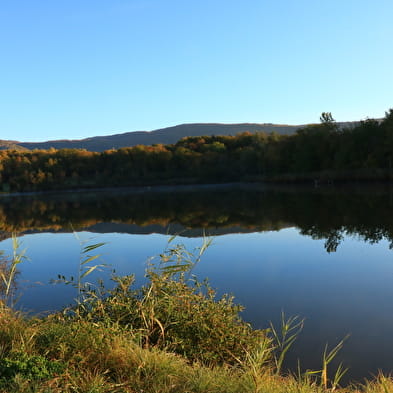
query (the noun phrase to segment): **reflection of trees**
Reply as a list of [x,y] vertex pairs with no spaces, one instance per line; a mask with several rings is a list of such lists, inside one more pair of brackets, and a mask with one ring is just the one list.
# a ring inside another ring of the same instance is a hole
[[[345,236],[356,237],[366,242],[373,244],[385,239],[393,243],[393,222],[391,222],[391,211],[392,203],[390,190],[374,187],[356,192],[345,192],[323,191],[299,194],[294,202],[295,206],[291,215],[291,221],[296,223],[302,234],[310,236],[314,239],[325,239],[325,249],[329,252],[334,252]],[[302,209],[305,213],[301,216]]]
[[296,223],[302,234],[310,236],[314,239],[324,239],[326,252],[334,252],[345,236],[349,236],[356,237],[364,241],[371,243],[375,243],[383,239],[393,240],[393,226],[389,219],[390,215],[389,200],[389,194],[385,192],[373,195],[369,192],[350,193],[342,191],[343,192],[315,192],[308,194],[300,195],[293,201],[294,205],[293,210],[290,214],[291,221]]
[[389,190],[374,188],[355,191],[338,191],[333,189],[303,190],[270,190],[254,188],[215,191],[171,192],[129,193],[116,191],[116,195],[109,193],[68,194],[61,196],[40,196],[3,199],[0,203],[0,229],[4,232],[52,231],[71,230],[70,223],[77,229],[89,228],[98,223],[108,223],[129,224],[141,226],[158,225],[165,228],[178,224],[186,228],[220,229],[221,233],[230,232],[234,227],[249,231],[275,230],[292,225],[297,226],[303,235],[325,240],[325,247],[328,252],[335,251],[345,236],[355,236],[369,243],[375,243],[387,238],[393,245],[393,222],[391,218],[392,198]]
[[302,230],[299,232],[303,235],[311,236],[314,239],[319,239],[326,238],[324,246],[327,252],[335,252],[337,248],[343,239],[345,230],[336,230],[332,229],[328,231],[320,232],[317,227],[313,227],[306,230]]
[[165,227],[172,224],[180,224],[187,228],[224,228],[238,226],[253,230],[259,230],[270,229],[277,225],[281,228],[282,224],[265,216],[266,207],[259,203],[259,197],[254,198],[255,193],[248,194],[246,191],[233,191],[211,192],[153,193],[143,194],[93,194],[67,195],[63,197],[56,197],[15,198],[11,200],[4,200],[0,208],[0,230],[7,232],[17,231],[22,232],[33,230],[70,230],[70,222],[75,229],[82,229],[101,222],[111,223],[132,224],[140,226],[157,225]]

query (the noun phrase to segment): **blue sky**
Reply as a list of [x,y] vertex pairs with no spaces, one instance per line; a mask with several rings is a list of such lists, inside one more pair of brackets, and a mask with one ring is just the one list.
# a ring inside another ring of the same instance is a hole
[[0,139],[35,141],[54,139],[72,139],[140,130],[150,130],[189,122],[247,122],[301,124],[318,121],[321,112],[329,110],[338,121],[380,117],[393,105],[393,1],[387,0],[110,0],[0,0]]

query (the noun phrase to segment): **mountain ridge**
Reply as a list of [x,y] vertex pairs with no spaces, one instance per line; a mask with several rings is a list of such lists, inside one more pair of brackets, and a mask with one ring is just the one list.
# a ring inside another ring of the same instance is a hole
[[[184,137],[194,136],[223,135],[234,135],[244,132],[264,132],[269,133],[276,132],[277,134],[286,135],[294,134],[299,129],[307,125],[293,125],[266,123],[186,123],[174,126],[148,131],[134,131],[103,136],[95,136],[82,139],[68,140],[70,139],[51,140],[43,142],[22,142],[6,140],[0,140],[0,149],[30,150],[37,149],[48,149],[52,148],[59,149],[67,148],[80,149],[99,152],[107,150],[138,145],[169,144],[175,143]],[[337,124],[341,125],[351,125],[358,122],[346,122]]]

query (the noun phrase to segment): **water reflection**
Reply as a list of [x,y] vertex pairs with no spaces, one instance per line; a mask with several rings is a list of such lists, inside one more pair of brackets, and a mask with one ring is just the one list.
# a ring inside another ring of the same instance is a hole
[[325,239],[324,246],[327,252],[335,252],[345,236],[355,236],[369,243],[375,243],[386,238],[392,247],[393,241],[393,220],[391,220],[391,210],[393,205],[392,190],[381,186],[344,189],[329,188],[323,189],[270,189],[254,186],[236,188],[223,188],[204,190],[172,192],[130,192],[125,190],[113,192],[92,192],[46,195],[7,197],[0,200],[0,229],[3,238],[8,238],[11,232],[26,233],[41,231],[53,232],[77,230],[86,230],[99,233],[148,233],[177,234],[188,237],[201,236],[204,230],[213,235],[244,232],[256,232],[274,230],[295,226],[299,228],[302,234],[315,239]]

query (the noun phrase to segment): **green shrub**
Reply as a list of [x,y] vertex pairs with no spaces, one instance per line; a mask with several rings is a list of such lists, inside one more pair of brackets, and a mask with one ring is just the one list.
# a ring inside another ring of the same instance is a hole
[[191,361],[198,361],[211,364],[238,363],[244,360],[245,354],[252,352],[267,335],[261,330],[255,330],[238,316],[243,307],[234,303],[232,296],[225,295],[219,299],[207,281],[199,282],[190,272],[204,250],[203,246],[197,257],[185,250],[182,245],[167,249],[160,257],[159,263],[150,265],[147,272],[148,283],[137,290],[132,288],[134,276],[112,277],[116,284],[114,289],[106,291],[102,287],[100,292],[90,289],[84,292],[84,301],[80,302],[74,310],[67,310],[64,314],[69,318],[118,326],[129,329],[144,347],[156,347],[169,350],[182,355]]
[[65,365],[59,362],[50,360],[40,355],[30,355],[26,353],[14,353],[12,357],[5,357],[0,360],[0,386],[4,386],[9,384],[13,380],[15,376],[19,375],[25,379],[32,381],[47,379],[51,378],[53,375],[61,373]]

